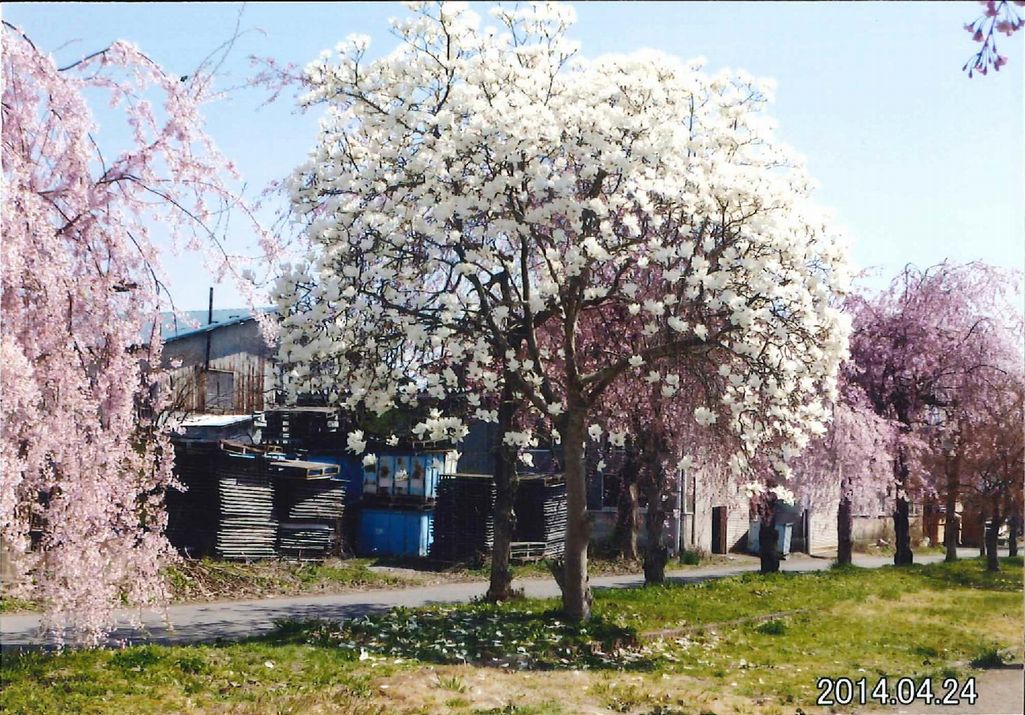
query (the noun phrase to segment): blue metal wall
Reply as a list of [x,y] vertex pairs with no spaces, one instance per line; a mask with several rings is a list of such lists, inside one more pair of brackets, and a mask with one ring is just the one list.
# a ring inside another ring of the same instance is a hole
[[363,508],[361,512],[357,549],[359,554],[365,556],[427,556],[433,539],[433,511],[407,511]]

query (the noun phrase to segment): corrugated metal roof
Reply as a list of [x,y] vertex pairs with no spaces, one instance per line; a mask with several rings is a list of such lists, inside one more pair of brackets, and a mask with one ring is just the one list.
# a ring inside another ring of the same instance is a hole
[[[213,323],[206,324],[208,316],[208,311],[202,310],[185,312],[185,319],[180,318],[176,319],[173,313],[165,313],[161,315],[161,336],[164,342],[168,342],[212,331],[217,329],[247,322],[254,319],[254,312],[247,308],[213,310]],[[276,309],[272,307],[265,307],[257,310],[267,313],[273,313]],[[187,324],[191,321],[200,323],[199,327],[191,327]]]
[[227,426],[247,421],[253,420],[254,416],[250,414],[197,414],[184,419],[181,424],[184,427],[216,427]]

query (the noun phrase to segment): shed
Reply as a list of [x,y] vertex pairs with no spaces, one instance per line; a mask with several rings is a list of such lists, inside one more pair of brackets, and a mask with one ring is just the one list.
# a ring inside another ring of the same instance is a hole
[[173,409],[188,413],[244,414],[262,410],[266,404],[273,402],[279,383],[274,357],[274,348],[264,340],[255,317],[246,311],[239,311],[231,317],[196,328],[164,331],[163,366],[169,370]]

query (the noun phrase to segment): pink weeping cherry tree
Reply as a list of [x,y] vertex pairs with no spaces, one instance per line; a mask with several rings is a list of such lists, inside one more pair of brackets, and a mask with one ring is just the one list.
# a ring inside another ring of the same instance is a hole
[[[114,624],[117,605],[142,606],[161,602],[167,596],[161,568],[174,557],[164,535],[163,491],[173,483],[169,425],[163,418],[167,393],[159,367],[161,349],[158,312],[170,306],[162,283],[158,246],[168,235],[177,246],[204,247],[216,256],[219,244],[211,227],[218,212],[241,205],[224,180],[234,171],[202,130],[201,105],[213,96],[210,70],[215,57],[187,77],[168,73],[130,43],[117,42],[63,68],[16,28],[4,22],[2,44],[2,295],[0,463],[0,538],[17,575],[4,583],[4,593],[38,599],[46,606],[44,623],[61,643],[70,635],[96,644]],[[86,97],[98,92],[110,99],[110,116],[124,119],[123,150],[106,153]]]
[[[1012,353],[1021,361],[1021,319],[1017,303],[1021,282],[1020,274],[979,263],[957,264],[946,262],[923,270],[910,265],[898,275],[886,290],[874,296],[852,296],[848,303],[854,321],[849,350],[855,367],[849,378],[862,389],[876,415],[896,425],[892,466],[893,491],[897,501],[893,513],[896,543],[895,564],[906,565],[913,563],[909,517],[911,499],[946,492],[950,514],[957,499],[957,480],[935,468],[928,468],[930,439],[943,419],[943,412],[952,415],[947,429],[953,429],[963,400],[969,399],[975,382],[1001,375]],[[1001,335],[1019,336],[1013,340],[996,339]]]
[[962,71],[967,71],[970,79],[977,72],[985,76],[990,68],[997,72],[1009,62],[1007,56],[1002,54],[997,46],[998,34],[1010,38],[1025,25],[1025,21],[1019,8],[1025,6],[1025,0],[980,0],[979,4],[985,8],[982,14],[972,21],[964,25],[964,29],[972,35],[972,40],[979,44],[979,48],[962,67]]
[[959,523],[956,515],[958,505],[971,505],[990,522],[991,528],[983,535],[990,568],[996,571],[996,534],[1006,520],[1016,533],[1015,517],[1020,511],[1022,448],[1022,401],[1025,388],[1021,334],[992,325],[980,326],[977,342],[978,361],[987,367],[973,370],[957,380],[956,388],[945,391],[942,402],[935,412],[934,426],[929,435],[926,462],[936,475],[935,492],[945,501],[947,562],[956,560]]
[[812,440],[795,465],[795,490],[806,504],[827,506],[832,502],[837,505],[837,564],[846,566],[852,563],[853,541],[853,517],[855,510],[864,511],[877,508],[881,498],[892,486],[895,425],[875,412],[863,390],[851,380],[850,373],[857,370],[856,365],[848,362],[841,374],[838,400],[831,407],[831,419],[824,434]]
[[[641,499],[647,504],[644,519],[645,546],[640,553],[646,584],[663,582],[669,553],[676,547],[667,541],[672,497],[681,477],[700,474],[704,488],[722,493],[728,489],[729,460],[741,446],[733,433],[726,427],[732,415],[730,399],[723,400],[727,379],[716,371],[713,355],[696,358],[685,356],[663,360],[645,370],[630,371],[608,387],[594,406],[587,431],[588,443],[597,454],[599,472],[608,469],[607,461],[617,464],[620,480],[619,540],[627,557],[637,558],[638,507]],[[589,359],[601,359],[603,353],[643,342],[650,334],[650,311],[656,302],[647,298],[645,287],[639,286],[632,303],[597,306],[581,313],[578,326],[579,340]],[[560,339],[559,330],[541,330],[542,343],[554,351]],[[557,373],[561,368],[557,359],[552,366]]]

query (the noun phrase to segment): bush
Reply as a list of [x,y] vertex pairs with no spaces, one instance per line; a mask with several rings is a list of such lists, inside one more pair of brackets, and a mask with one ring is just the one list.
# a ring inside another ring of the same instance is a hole
[[692,550],[683,550],[680,555],[680,562],[685,565],[697,565],[701,562],[701,557],[698,551]]
[[991,647],[987,647],[979,652],[976,656],[969,661],[969,665],[974,668],[997,668],[1003,665],[1004,659],[998,649]]

